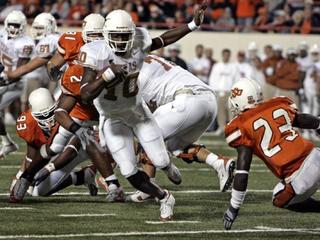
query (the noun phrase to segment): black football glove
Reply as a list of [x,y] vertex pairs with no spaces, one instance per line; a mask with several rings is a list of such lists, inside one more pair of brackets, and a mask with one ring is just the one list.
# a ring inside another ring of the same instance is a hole
[[230,205],[228,209],[225,211],[223,219],[224,223],[224,226],[226,230],[230,230],[232,226],[233,223],[237,217],[239,209],[236,209],[234,208]]

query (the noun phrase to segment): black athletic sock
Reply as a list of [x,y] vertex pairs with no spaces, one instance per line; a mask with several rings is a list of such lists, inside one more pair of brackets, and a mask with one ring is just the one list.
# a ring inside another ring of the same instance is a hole
[[293,204],[286,207],[289,210],[299,212],[320,212],[320,201],[316,200],[312,198],[309,198],[305,200],[305,201]]
[[155,185],[151,182],[149,177],[146,173],[142,171],[138,171],[137,173],[127,178],[133,187],[143,192],[159,199],[163,199],[166,195],[165,191],[164,191]]
[[114,184],[118,187],[120,187],[120,183],[119,183],[118,179],[114,179],[116,180],[105,181],[108,186],[112,184]]
[[76,175],[76,183],[73,185],[83,185],[84,183],[84,170],[82,169],[79,171],[73,173]]

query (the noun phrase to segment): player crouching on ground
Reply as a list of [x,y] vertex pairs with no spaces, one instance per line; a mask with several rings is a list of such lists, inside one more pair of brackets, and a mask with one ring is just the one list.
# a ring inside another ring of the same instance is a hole
[[[59,125],[55,123],[54,112],[56,108],[56,104],[48,89],[40,88],[31,93],[29,97],[29,102],[32,109],[23,112],[17,120],[17,134],[27,142],[27,151],[25,160],[23,160],[25,168],[17,174],[17,180],[13,186],[10,197],[10,202],[18,202],[22,200],[25,195],[27,190],[32,183],[35,175],[42,167],[48,163],[52,156],[46,154],[54,141],[58,131]],[[57,184],[49,188],[39,191],[38,190],[38,195],[49,195],[72,184],[79,185],[85,184],[90,190],[94,190],[92,186],[95,186],[95,170],[88,167],[76,172],[70,173],[74,166],[73,166],[65,177],[61,178],[59,174],[55,177]],[[73,138],[66,147],[62,154],[67,157],[73,158],[78,152],[75,146],[77,145],[79,140],[77,138]]]
[[315,212],[319,212],[320,208],[320,203],[311,197],[320,186],[320,150],[314,146],[314,144],[304,139],[293,127],[308,129],[314,129],[318,132],[320,128],[320,119],[311,115],[299,113],[294,102],[286,97],[277,97],[264,102],[260,86],[253,80],[243,78],[233,85],[229,99],[229,107],[235,118],[225,126],[225,134],[227,143],[232,147],[237,149],[238,154],[237,165],[231,197],[230,205],[224,215],[224,227],[229,231],[238,214],[239,209],[244,200],[247,187],[249,172],[253,154],[262,159],[275,176],[282,180],[275,187],[273,191],[273,205],[280,208],[284,208],[295,211],[306,212],[310,211]]

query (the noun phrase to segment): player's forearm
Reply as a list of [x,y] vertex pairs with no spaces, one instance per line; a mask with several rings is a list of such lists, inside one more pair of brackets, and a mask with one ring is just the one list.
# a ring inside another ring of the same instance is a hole
[[47,59],[36,57],[27,63],[23,65],[22,65],[13,71],[7,74],[10,79],[15,79],[19,78],[24,75],[28,73],[33,71],[41,66],[45,65],[48,61]]
[[[73,127],[75,124],[79,126],[80,129],[80,125],[79,125],[73,121],[73,120],[69,115],[67,111],[60,111],[57,109],[58,111],[55,111],[55,118],[58,123],[64,128],[70,132],[74,132],[74,127]],[[75,131],[78,130],[77,128]]]
[[319,129],[320,127],[320,119],[317,117],[310,114],[301,113],[297,113],[293,122],[293,127],[297,127],[303,129]]
[[80,94],[81,92],[81,98],[84,103],[89,103],[91,102],[101,93],[105,86],[105,81],[101,78],[96,79],[96,75],[97,75],[95,71],[89,68],[85,68],[85,70],[81,83],[81,89]]

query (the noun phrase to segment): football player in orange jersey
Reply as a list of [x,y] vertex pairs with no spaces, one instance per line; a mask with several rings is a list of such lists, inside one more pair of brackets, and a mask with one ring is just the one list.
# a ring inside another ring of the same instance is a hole
[[[59,125],[55,123],[54,112],[56,108],[56,104],[48,89],[40,88],[30,93],[29,100],[32,109],[23,112],[17,120],[17,133],[27,144],[26,162],[24,171],[20,172],[20,176],[14,185],[11,192],[10,199],[11,202],[18,202],[22,200],[27,190],[33,181],[35,174],[50,160],[50,156],[45,157],[43,153],[47,147],[53,143],[56,136]],[[62,171],[63,175],[58,173],[50,179],[53,182],[49,188],[47,183],[42,186],[38,187],[36,195],[49,195],[70,185],[73,184],[77,185],[86,184],[92,192],[92,195],[96,195],[97,191],[95,184],[95,172],[94,168],[84,168],[77,172],[70,173],[73,168],[80,162],[84,160],[74,161],[68,166],[67,165],[68,171]],[[67,158],[71,161],[78,152],[75,146],[76,146],[79,141],[77,138],[73,138],[66,147],[65,150],[61,156]],[[59,167],[51,163],[48,165],[52,168]]]
[[[66,62],[69,64],[61,79],[61,89],[62,91],[55,114],[57,122],[72,135],[73,134],[77,135],[83,143],[85,142],[84,135],[85,128],[88,126],[88,122],[98,120],[99,116],[94,106],[83,104],[81,100],[80,91],[80,83],[83,72],[83,67],[77,64],[77,59],[80,47],[86,43],[101,39],[103,38],[102,31],[104,23],[104,18],[98,14],[89,14],[84,20],[82,32],[72,33],[68,32],[62,35],[58,42],[58,50],[48,65],[48,71],[55,79],[55,75],[59,68]],[[108,186],[108,193],[106,199],[108,202],[123,201],[125,196],[117,178],[114,174],[111,166],[112,158],[109,153],[104,153],[92,142],[90,142],[90,146],[86,148],[88,154],[102,176]]]
[[310,211],[320,212],[320,203],[311,197],[320,186],[320,150],[314,146],[314,144],[303,138],[294,128],[313,129],[320,130],[320,119],[311,115],[299,113],[294,102],[286,97],[277,97],[264,102],[260,86],[253,80],[242,78],[233,85],[229,99],[229,107],[235,118],[228,123],[225,128],[225,134],[227,143],[232,147],[237,149],[238,154],[237,165],[231,197],[230,205],[224,215],[224,227],[229,231],[238,214],[239,209],[244,200],[248,181],[248,176],[253,155],[254,154],[264,161],[267,166],[280,181],[275,187],[273,191],[273,205],[277,207],[284,208],[295,211],[307,212]]

